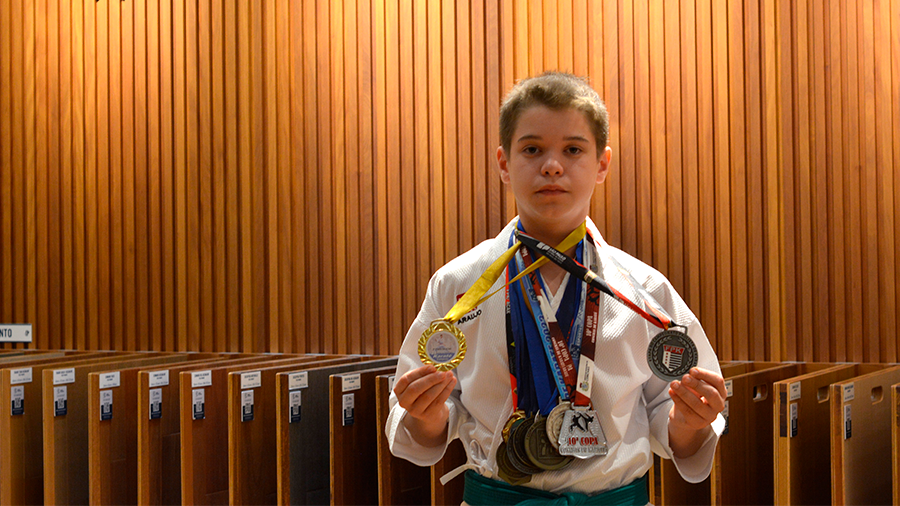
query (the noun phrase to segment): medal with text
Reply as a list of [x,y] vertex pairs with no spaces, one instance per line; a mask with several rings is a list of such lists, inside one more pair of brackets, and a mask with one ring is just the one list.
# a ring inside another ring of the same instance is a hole
[[572,456],[583,459],[595,456],[605,456],[608,452],[607,442],[598,418],[596,411],[588,409],[580,409],[576,408],[565,412],[558,441],[560,454]]
[[698,352],[695,344],[685,333],[669,329],[658,334],[651,340],[648,350],[647,358],[649,366],[655,375],[667,381],[674,381],[679,379],[698,363]]
[[418,353],[423,363],[434,365],[438,371],[448,371],[456,368],[465,357],[466,351],[466,342],[463,333],[452,323],[446,320],[435,320],[423,334],[418,343]]

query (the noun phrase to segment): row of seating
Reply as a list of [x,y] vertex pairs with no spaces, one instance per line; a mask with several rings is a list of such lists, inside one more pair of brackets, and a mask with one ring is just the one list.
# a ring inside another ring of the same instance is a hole
[[[462,445],[454,441],[443,460],[428,470],[389,455],[383,429],[397,358],[383,356],[0,350],[0,504],[459,504],[462,498],[461,478],[442,486],[438,478],[466,461]],[[859,504],[900,502],[900,366],[880,364],[722,362],[728,388],[726,433],[720,438],[710,479],[700,484],[686,484],[669,461],[657,459],[651,473],[651,497],[656,504]]]

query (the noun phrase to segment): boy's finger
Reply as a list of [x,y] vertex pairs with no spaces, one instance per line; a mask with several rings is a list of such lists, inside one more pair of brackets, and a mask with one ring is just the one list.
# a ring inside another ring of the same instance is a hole
[[407,372],[396,381],[394,387],[394,393],[399,397],[409,386],[411,384],[417,380],[425,377],[436,372],[437,371],[433,365],[425,365]]
[[700,381],[705,382],[715,388],[723,398],[726,396],[726,391],[724,378],[720,375],[712,371],[697,367],[693,367],[689,372],[690,377],[694,378]]
[[682,403],[704,420],[710,420],[714,419],[716,414],[713,407],[703,401],[696,393],[685,387],[678,382],[673,382],[671,388],[675,395],[672,400]]
[[[446,398],[441,399],[441,396],[447,391],[447,387],[454,383],[452,374],[448,377],[441,375],[440,381],[432,385],[427,389],[422,392],[417,397],[409,399],[411,401],[407,411],[416,415],[421,415],[427,411],[431,406],[438,403],[437,401],[444,402]],[[449,391],[446,395],[449,396]]]
[[692,427],[699,427],[708,423],[704,420],[702,416],[698,413],[682,399],[676,394],[671,396],[675,406],[675,411],[680,414],[685,424]]
[[714,410],[721,411],[724,407],[724,395],[713,385],[703,382],[692,376],[684,375],[681,386],[688,389],[692,394],[706,401]]

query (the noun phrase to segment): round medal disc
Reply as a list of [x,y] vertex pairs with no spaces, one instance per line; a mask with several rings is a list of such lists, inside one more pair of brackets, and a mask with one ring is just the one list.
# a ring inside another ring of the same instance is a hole
[[556,449],[551,445],[550,441],[547,437],[547,432],[546,425],[547,419],[542,418],[535,421],[529,428],[525,438],[526,445],[525,447],[526,453],[532,463],[542,469],[551,471],[561,469],[569,465],[575,458],[560,455]]
[[513,425],[516,421],[524,419],[525,415],[524,411],[520,410],[515,410],[507,421],[504,426],[501,433],[503,442],[508,442],[510,435],[510,431]]
[[561,401],[548,415],[546,421],[546,430],[547,436],[554,449],[558,449],[559,445],[558,441],[566,411],[572,409],[572,404],[568,401]]
[[649,366],[655,375],[667,381],[679,380],[685,374],[698,364],[698,352],[696,346],[687,334],[679,331],[670,329],[657,334],[651,341],[648,347],[647,358]]
[[526,418],[522,420],[515,422],[511,430],[510,436],[510,440],[507,445],[507,451],[510,462],[519,471],[530,475],[542,472],[543,470],[532,463],[528,457],[526,451],[526,443],[525,441],[528,430],[533,422],[533,418]]
[[529,474],[524,473],[513,467],[509,459],[507,445],[505,442],[498,447],[496,460],[498,465],[498,475],[505,481],[513,485],[520,485],[526,483],[531,479]]
[[422,335],[418,343],[418,353],[423,363],[433,365],[440,371],[448,371],[457,367],[464,358],[466,353],[466,342],[463,333],[454,325],[450,322],[445,320],[435,320]]

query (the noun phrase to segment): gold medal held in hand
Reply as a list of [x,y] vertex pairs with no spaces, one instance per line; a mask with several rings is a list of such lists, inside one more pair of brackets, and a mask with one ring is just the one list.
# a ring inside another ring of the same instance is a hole
[[466,342],[463,333],[451,322],[443,319],[434,321],[422,335],[418,343],[418,353],[423,363],[433,365],[440,371],[448,371],[457,367],[465,357],[466,351]]

